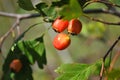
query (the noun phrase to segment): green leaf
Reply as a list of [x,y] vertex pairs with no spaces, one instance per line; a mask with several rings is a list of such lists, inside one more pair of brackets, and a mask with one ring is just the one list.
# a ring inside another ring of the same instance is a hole
[[34,64],[35,61],[37,61],[39,67],[42,68],[43,68],[43,64],[46,64],[46,56],[45,47],[43,41],[43,36],[34,40],[28,41],[19,41],[18,44],[17,44],[21,51],[26,55],[28,59],[31,64]]
[[96,63],[90,65],[88,64],[82,64],[78,63],[68,64],[64,64],[59,67],[58,68],[57,70],[56,68],[56,72],[60,74],[60,76],[55,80],[87,80],[91,74],[98,74],[99,73],[101,68],[100,69],[102,62],[102,60],[99,60],[101,61],[97,61]]
[[111,72],[107,73],[108,79],[109,80],[119,80],[120,78],[120,69],[113,69]]
[[77,18],[81,16],[83,13],[82,9],[77,0],[70,0],[69,5],[67,5],[63,6],[61,12],[60,10],[60,14],[66,19],[70,19],[69,20],[73,18]]
[[18,2],[19,6],[25,10],[31,11],[29,10],[34,10],[33,4],[32,4],[31,0],[18,0]]
[[9,69],[7,72],[3,74],[2,79],[3,80],[12,80],[10,75],[11,71]]
[[36,6],[37,10],[42,16],[46,16],[46,15],[43,9],[48,7],[49,6],[45,3],[38,3]]
[[48,17],[52,19],[55,19],[58,14],[56,10],[56,7],[51,7],[53,6],[49,7],[44,9],[43,10],[47,16]]
[[50,19],[54,20],[58,14],[55,6],[49,6],[45,3],[40,3],[36,5],[37,10],[43,15],[41,16],[46,16]]
[[[8,54],[6,59],[5,60],[4,64],[3,65],[3,71],[4,75],[3,73],[3,79],[1,80],[12,80],[14,78],[16,80],[29,80],[27,79],[32,80],[32,72],[31,68],[29,64],[29,62],[26,56],[22,54],[21,50],[19,48],[15,43],[10,50]],[[13,73],[13,72],[9,67],[9,66],[13,59],[14,60],[15,59],[20,59],[22,63],[23,66],[21,70],[19,71],[21,72]]]

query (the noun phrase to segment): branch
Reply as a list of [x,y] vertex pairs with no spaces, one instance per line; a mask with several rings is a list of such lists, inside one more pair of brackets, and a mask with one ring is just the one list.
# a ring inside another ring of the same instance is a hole
[[115,4],[104,0],[95,0],[95,2],[98,2],[103,3],[107,5],[115,6],[120,8],[120,5]]
[[19,23],[17,21],[16,19],[16,21],[8,31],[8,32],[5,33],[0,39],[0,50],[4,41],[8,36],[16,27]]
[[120,22],[112,23],[114,22],[107,22],[96,18],[90,17],[86,15],[84,15],[85,17],[91,20],[99,22],[110,25],[120,25]]
[[[8,32],[5,33],[0,39],[0,50],[1,52],[1,48],[2,46],[4,41],[15,28],[18,27],[19,28],[20,21],[24,19],[33,18],[41,16],[40,14],[16,14],[3,12],[0,12],[0,16],[11,17],[12,18],[16,18],[16,21],[8,31]],[[18,29],[18,35],[20,33]]]
[[104,56],[103,59],[103,61],[100,73],[100,80],[102,80],[102,79],[104,68],[105,61],[110,52],[112,51],[115,46],[119,41],[120,39],[120,35],[118,38],[113,44]]
[[0,16],[2,16],[14,18],[19,18],[21,21],[21,19],[25,19],[38,17],[42,16],[38,13],[30,14],[16,14],[12,13],[0,12]]
[[87,10],[82,11],[87,14],[91,14],[92,12],[92,14],[99,13],[104,13],[107,14],[105,13],[113,15],[120,17],[120,12],[118,11],[113,11],[105,9],[91,9]]

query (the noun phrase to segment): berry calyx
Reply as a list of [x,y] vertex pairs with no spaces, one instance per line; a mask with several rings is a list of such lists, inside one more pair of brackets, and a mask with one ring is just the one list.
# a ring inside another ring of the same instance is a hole
[[52,27],[56,32],[61,32],[65,30],[68,26],[69,22],[68,20],[65,20],[58,18],[53,22]]
[[14,71],[15,72],[19,72],[21,70],[22,66],[22,62],[18,59],[14,59],[10,64],[10,69]]
[[64,33],[60,33],[57,35],[56,36],[53,41],[53,44],[56,49],[61,50],[62,50],[68,47],[69,46],[71,41],[69,35]]
[[68,27],[67,31],[68,29],[68,33],[75,35],[79,34],[81,31],[82,27],[82,23],[77,19],[74,19],[70,20]]

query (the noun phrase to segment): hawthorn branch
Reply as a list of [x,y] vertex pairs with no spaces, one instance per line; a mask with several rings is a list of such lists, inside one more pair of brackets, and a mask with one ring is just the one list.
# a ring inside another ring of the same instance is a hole
[[[16,21],[6,34],[3,35],[0,39],[0,50],[4,41],[13,30],[17,27],[18,29],[18,34],[20,34],[19,27],[20,21],[24,19],[34,18],[39,17],[42,15],[38,13],[28,14],[16,14],[12,13],[0,12],[0,16],[8,17],[15,18],[16,18]],[[103,9],[93,9],[89,10],[84,10],[83,12],[87,14],[94,13],[105,13],[114,15],[120,17],[120,12],[116,11],[114,11]],[[91,20],[99,22],[106,24],[113,25],[120,25],[120,22],[114,23],[110,22],[106,22],[99,19],[93,18],[87,16],[87,18],[89,18]],[[49,20],[46,18],[44,18],[44,21],[47,22],[51,22],[54,20]]]
[[84,8],[90,4],[91,4],[96,2],[105,4],[109,9],[109,7],[112,8],[116,7],[120,8],[120,5],[115,4],[107,0],[91,0],[87,2],[84,6]]
[[16,20],[12,26],[8,31],[8,32],[5,33],[0,39],[0,52],[4,41],[9,35],[11,32],[12,34],[12,30],[13,32],[15,28],[18,28],[18,34],[20,34],[19,27],[20,21],[24,19],[33,18],[41,16],[40,14],[16,14],[12,13],[0,12],[0,16],[8,17],[15,18],[16,18]]
[[95,18],[85,15],[84,16],[89,19],[94,21],[104,23],[102,24],[114,25],[120,25],[120,22],[112,23],[114,22],[108,22]]
[[8,32],[5,33],[0,39],[0,50],[4,41],[8,36],[16,27],[19,23],[16,21],[8,31]]
[[98,13],[102,13],[114,15],[120,17],[120,12],[118,11],[114,11],[106,9],[90,9],[82,11],[87,14],[93,14]]
[[120,9],[120,5],[115,4],[105,0],[95,0],[95,2],[98,2],[103,3],[107,5],[119,7]]
[[20,20],[25,19],[31,18],[40,17],[42,15],[38,13],[28,14],[16,14],[12,13],[0,12],[0,16],[2,16],[14,18],[19,18]]

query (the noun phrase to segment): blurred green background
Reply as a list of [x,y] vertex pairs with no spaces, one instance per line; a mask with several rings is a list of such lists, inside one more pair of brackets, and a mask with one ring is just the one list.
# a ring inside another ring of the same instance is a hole
[[[54,70],[63,63],[71,63],[75,62],[84,63],[93,63],[97,60],[103,57],[112,44],[118,37],[120,34],[120,26],[111,25],[107,25],[97,22],[91,21],[84,17],[81,17],[80,20],[82,21],[83,27],[82,32],[77,36],[71,36],[71,45],[66,49],[62,51],[59,51],[54,48],[52,44],[52,41],[56,34],[54,31],[55,30],[50,29],[46,34],[44,38],[46,50],[47,60],[47,65],[44,66],[46,67],[42,70],[39,69],[36,64],[32,66],[34,80],[53,80],[59,75],[57,74],[56,74]],[[45,23],[41,17],[37,17],[39,18],[34,18],[23,20],[20,23],[20,28],[21,32],[22,32],[32,25],[39,22],[43,22],[40,24],[33,28],[28,32],[27,33],[24,38],[26,40],[31,40],[35,38],[40,36],[47,28],[51,27],[51,24],[49,23]],[[0,0],[0,11],[2,12],[15,13],[19,14],[32,13],[37,13],[34,11],[26,11],[20,8],[17,3],[17,0]],[[15,19],[14,19],[7,17],[0,16],[0,37],[2,37],[9,29],[12,25],[14,23]],[[12,35],[8,35],[10,36],[5,40],[3,45],[2,48],[3,54],[0,54],[0,78],[2,74],[2,65],[4,61],[3,55],[5,58],[7,54],[7,53],[11,46],[14,39],[13,40]],[[120,18],[111,15],[105,14],[92,14],[88,15],[96,18],[99,18],[106,21],[115,22],[120,22]],[[95,3],[86,7],[85,9],[102,8],[106,8],[106,6],[102,4]],[[117,50],[120,49],[120,43],[118,43],[113,51],[113,55]],[[41,0],[33,0],[33,4],[37,4],[36,3]],[[116,67],[120,66],[120,62],[119,64],[120,58],[116,64]],[[42,0],[45,1],[50,4],[50,0]]]

